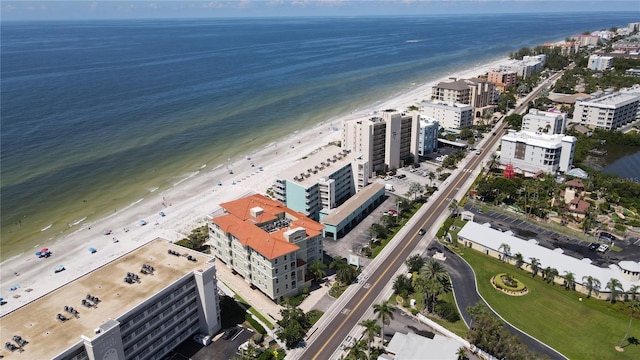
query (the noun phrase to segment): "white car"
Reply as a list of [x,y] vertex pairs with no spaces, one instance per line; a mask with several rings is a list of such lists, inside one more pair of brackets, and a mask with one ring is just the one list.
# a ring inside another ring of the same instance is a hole
[[598,248],[597,251],[602,253],[606,252],[609,248],[609,245],[605,244],[601,244]]
[[198,334],[193,337],[193,339],[194,341],[205,346],[209,345],[211,342],[211,337],[207,335]]

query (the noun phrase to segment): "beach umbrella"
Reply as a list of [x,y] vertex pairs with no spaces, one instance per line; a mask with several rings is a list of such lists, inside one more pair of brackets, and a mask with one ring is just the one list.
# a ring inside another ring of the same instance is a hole
[[36,254],[34,255],[39,257],[43,254],[39,251],[35,253]]
[[97,250],[95,248],[91,247],[87,250],[91,253],[95,253]]
[[1,296],[0,298],[0,302],[4,301],[4,300]]
[[44,248],[40,250],[41,253],[45,253],[50,251],[49,250],[48,248]]

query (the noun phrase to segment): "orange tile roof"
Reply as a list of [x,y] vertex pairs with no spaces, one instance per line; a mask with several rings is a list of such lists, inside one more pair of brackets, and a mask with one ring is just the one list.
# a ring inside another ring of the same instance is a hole
[[[287,241],[284,237],[284,232],[299,227],[305,228],[307,237],[312,237],[320,235],[324,226],[299,213],[288,208],[279,202],[258,194],[249,196],[219,205],[229,213],[212,219],[213,223],[217,224],[223,231],[233,234],[244,245],[250,247],[267,258],[271,259],[299,250],[298,246]],[[260,228],[256,224],[272,221],[280,216],[284,211],[293,219],[288,227],[269,233]],[[257,217],[252,217],[251,208],[259,207],[264,211]]]
[[569,181],[568,181],[564,184],[567,186],[569,186],[579,188],[584,188],[584,184],[578,179],[574,179]]

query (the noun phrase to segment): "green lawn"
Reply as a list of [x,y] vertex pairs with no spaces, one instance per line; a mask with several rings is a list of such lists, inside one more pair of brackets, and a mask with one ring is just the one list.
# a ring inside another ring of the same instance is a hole
[[[473,268],[476,273],[479,291],[494,310],[515,326],[552,347],[571,359],[640,359],[640,345],[630,345],[626,340],[623,344],[625,351],[621,353],[616,351],[613,347],[619,344],[627,329],[629,317],[616,309],[625,306],[620,303],[612,305],[605,301],[586,298],[585,294],[564,290],[563,286],[546,284],[538,277],[532,278],[531,274],[471,249],[465,249],[463,255],[465,259]],[[514,275],[528,287],[529,292],[526,296],[514,297],[498,292],[490,285],[490,278],[500,272],[507,272]],[[640,340],[640,319],[634,319],[629,336]]]

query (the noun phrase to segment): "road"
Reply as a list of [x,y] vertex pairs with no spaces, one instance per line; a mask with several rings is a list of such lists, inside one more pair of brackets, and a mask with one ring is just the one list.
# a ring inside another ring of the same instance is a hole
[[[332,319],[318,336],[308,343],[303,353],[298,358],[305,359],[329,359],[331,355],[338,348],[354,326],[358,323],[363,315],[373,304],[376,298],[383,290],[386,285],[392,282],[395,274],[423,237],[416,235],[421,228],[429,229],[441,225],[435,222],[440,214],[449,211],[448,207],[451,201],[461,190],[462,185],[473,173],[469,171],[460,171],[449,181],[445,188],[439,191],[428,212],[416,221],[412,222],[413,226],[408,232],[406,237],[399,242],[396,249],[383,264],[372,272],[367,281],[345,305],[340,313]],[[476,169],[482,162],[484,156],[477,156],[470,159],[465,169]],[[485,148],[493,148],[500,137],[496,135],[487,140]],[[496,132],[501,133],[506,125],[500,124]]]
[[[471,318],[466,310],[470,306],[472,306],[479,302],[484,302],[477,291],[475,274],[470,266],[459,256],[446,248],[445,249],[447,258],[445,265],[449,273],[457,302],[464,320],[467,325],[471,324]],[[511,334],[517,334],[530,351],[547,356],[551,359],[565,360],[565,357],[534,338],[505,322],[505,325]],[[500,316],[494,313],[496,317]]]
[[[437,192],[429,210],[416,221],[412,221],[410,229],[391,254],[382,265],[373,270],[363,286],[358,288],[357,292],[347,301],[340,312],[334,317],[321,329],[319,334],[308,339],[305,349],[297,354],[296,358],[305,359],[329,359],[334,352],[338,349],[350,332],[358,323],[367,310],[371,307],[379,294],[383,292],[385,287],[393,281],[393,277],[402,265],[408,256],[412,254],[417,244],[421,241],[422,237],[417,235],[420,228],[431,229],[440,226],[436,219],[444,212],[449,212],[448,207],[452,199],[456,198],[459,192],[467,193],[463,185],[473,174],[472,170],[477,169],[499,144],[499,140],[506,127],[506,123],[500,121],[494,131],[494,135],[490,135],[483,147],[483,155],[472,157],[463,169],[446,182],[445,188]],[[528,102],[540,92],[543,86],[542,84],[522,100],[512,112],[522,113],[526,110]],[[556,80],[562,73],[557,73],[548,80],[551,82]]]

